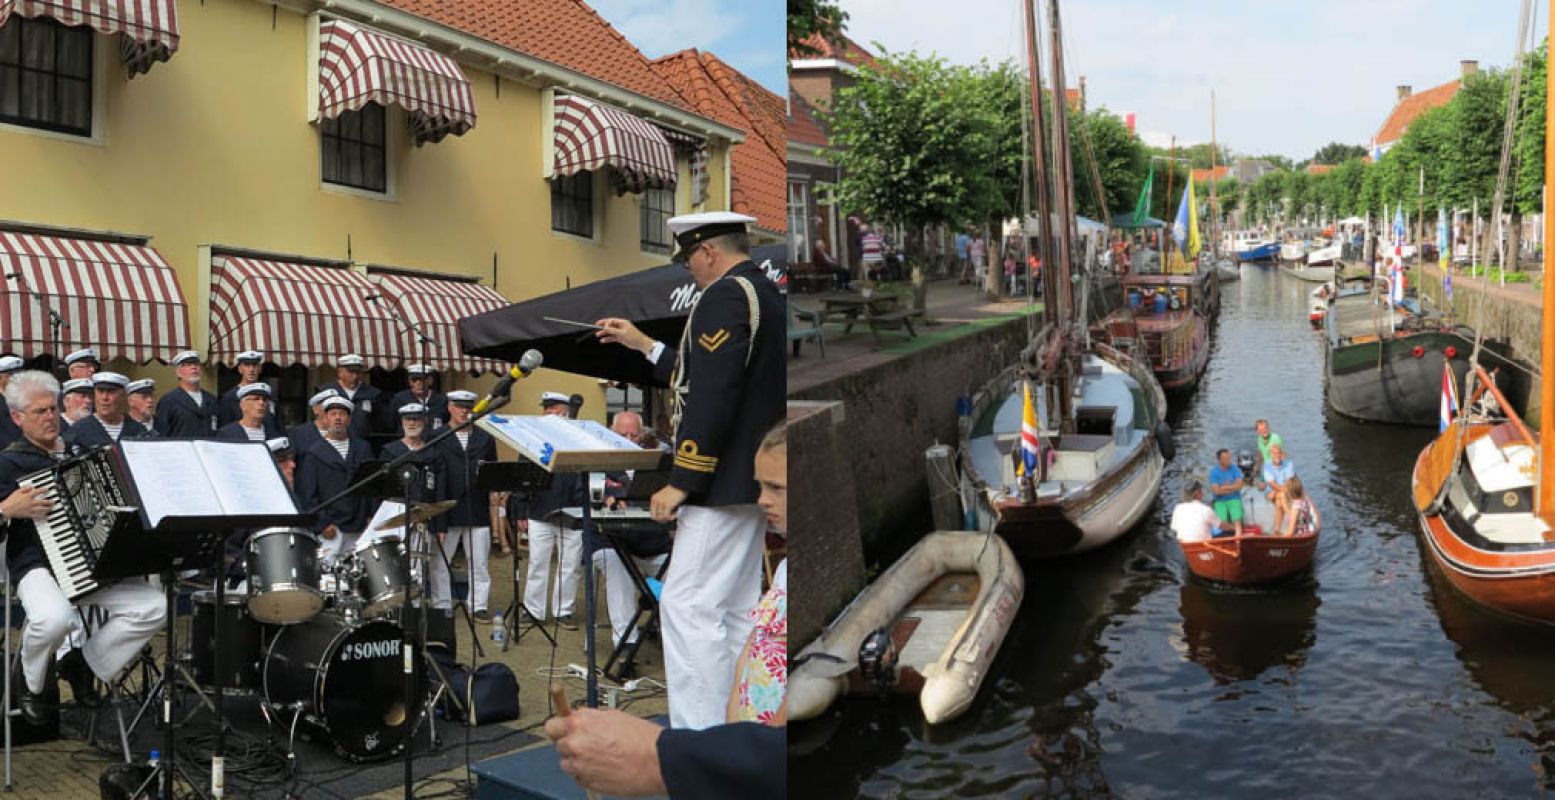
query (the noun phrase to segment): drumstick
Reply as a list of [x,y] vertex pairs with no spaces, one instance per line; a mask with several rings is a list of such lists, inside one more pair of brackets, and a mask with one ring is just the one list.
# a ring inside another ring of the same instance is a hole
[[555,680],[549,684],[549,692],[554,716],[566,717],[570,715],[571,711],[570,705],[566,695],[565,689],[561,682]]

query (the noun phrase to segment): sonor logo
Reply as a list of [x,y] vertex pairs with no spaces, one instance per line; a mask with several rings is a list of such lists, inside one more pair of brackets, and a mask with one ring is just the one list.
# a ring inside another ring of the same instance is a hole
[[399,656],[402,641],[396,640],[385,640],[376,642],[355,642],[346,644],[342,649],[339,657],[339,661],[366,660],[393,657]]

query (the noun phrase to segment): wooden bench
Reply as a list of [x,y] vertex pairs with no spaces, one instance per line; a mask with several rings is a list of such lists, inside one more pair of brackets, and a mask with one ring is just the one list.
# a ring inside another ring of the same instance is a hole
[[871,315],[868,319],[872,332],[880,328],[888,330],[894,330],[899,326],[905,330],[909,338],[915,338],[916,334],[911,322],[914,318],[923,316],[923,311],[907,308],[903,308],[881,314]]
[[795,357],[799,356],[802,342],[808,339],[814,340],[822,358],[824,358],[824,334],[822,326],[822,314],[818,311],[812,311],[801,308],[788,301],[787,339],[792,343],[792,352]]

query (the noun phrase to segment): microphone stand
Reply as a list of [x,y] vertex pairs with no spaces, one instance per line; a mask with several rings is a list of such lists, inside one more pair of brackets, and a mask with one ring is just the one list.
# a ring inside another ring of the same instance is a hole
[[[424,645],[424,635],[412,635],[411,626],[407,625],[402,627],[402,658],[406,675],[403,689],[406,718],[404,722],[406,734],[404,745],[404,800],[413,800],[413,765],[414,734],[419,722],[420,704],[415,701],[414,672],[421,649]],[[488,397],[492,402],[459,425],[450,425],[426,441],[421,450],[411,450],[385,463],[370,475],[352,484],[333,496],[319,503],[304,513],[315,514],[337,501],[390,474],[400,474],[400,470],[429,447],[433,447],[459,431],[471,428],[477,421],[506,406],[511,399],[505,394],[498,397]],[[403,579],[408,595],[410,558],[404,560]],[[410,527],[407,523],[406,550],[409,555]],[[479,646],[472,622],[472,642]],[[424,605],[422,612],[424,618],[427,609]],[[411,507],[407,501],[407,513]]]
[[405,316],[392,304],[379,303],[382,296],[378,294],[369,294],[364,299],[384,309],[396,322],[405,327],[398,333],[412,332],[416,334],[417,342],[421,349],[422,362],[426,360],[426,346],[437,346],[436,341],[429,336],[417,325]]
[[21,272],[15,272],[8,275],[10,279],[16,280],[21,287],[42,307],[49,316],[50,330],[50,348],[51,366],[57,373],[60,369],[60,329],[69,326],[41,293],[32,287]]

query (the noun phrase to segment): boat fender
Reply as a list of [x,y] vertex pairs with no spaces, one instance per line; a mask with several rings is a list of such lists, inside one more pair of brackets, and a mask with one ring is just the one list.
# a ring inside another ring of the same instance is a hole
[[1455,346],[1449,345],[1443,350],[1444,354],[1449,360],[1457,357],[1458,352]]
[[1164,420],[1157,420],[1154,432],[1159,451],[1166,461],[1171,461],[1175,455],[1175,446],[1171,429]]
[[1423,347],[1417,345],[1410,350],[1411,354],[1414,358],[1418,359],[1422,358],[1425,352]]

